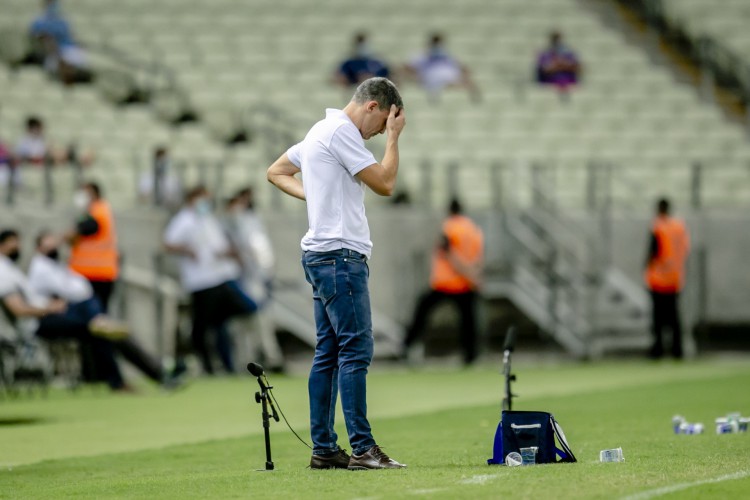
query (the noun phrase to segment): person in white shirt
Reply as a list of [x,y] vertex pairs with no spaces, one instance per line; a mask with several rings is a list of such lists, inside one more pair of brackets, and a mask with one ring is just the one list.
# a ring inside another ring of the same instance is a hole
[[26,129],[26,133],[19,141],[16,147],[16,156],[19,162],[24,163],[28,163],[40,165],[51,158],[58,160],[59,154],[50,148],[44,135],[44,124],[40,118],[35,116],[31,116],[27,118]]
[[[284,371],[284,358],[276,336],[274,322],[267,306],[272,298],[272,290],[275,271],[275,260],[270,238],[261,217],[254,209],[254,196],[252,188],[248,187],[240,190],[230,198],[226,208],[226,223],[227,229],[239,254],[242,267],[242,278],[240,282],[242,290],[261,307],[253,317],[250,326],[251,334],[256,334],[260,341],[266,369],[271,372],[279,373]],[[241,365],[254,360],[253,356],[257,350],[250,335],[243,335],[238,343],[238,353]]]
[[167,252],[179,256],[179,267],[182,286],[191,296],[192,320],[192,341],[194,350],[199,356],[205,373],[210,374],[214,372],[206,337],[209,329],[213,329],[217,336],[217,349],[225,369],[229,373],[234,372],[230,338],[224,324],[232,317],[254,313],[259,307],[235,284],[241,275],[238,252],[232,244],[218,219],[213,215],[209,193],[204,186],[198,186],[188,191],[184,206],[169,223],[164,233],[164,247]]
[[69,314],[68,306],[64,300],[44,296],[35,292],[26,276],[16,264],[21,257],[21,244],[18,231],[7,229],[0,232],[0,316],[22,336],[36,336],[43,339],[52,340],[63,338],[74,339],[78,342],[81,349],[91,351],[94,365],[87,375],[92,378],[96,377],[105,380],[113,390],[122,390],[126,388],[125,384],[114,357],[114,348],[109,340],[93,335],[88,326],[88,322]]
[[[374,440],[367,417],[366,376],[373,354],[373,339],[368,281],[369,273],[367,262],[371,255],[372,245],[364,207],[365,187],[380,195],[389,196],[394,192],[399,163],[398,139],[405,124],[403,102],[395,85],[386,78],[373,77],[358,85],[352,99],[343,110],[328,109],[325,117],[310,129],[303,141],[293,146],[268,168],[268,180],[289,195],[307,201],[309,229],[302,239],[302,262],[306,277],[312,286],[317,334],[317,343],[309,381],[311,433],[314,446],[310,466],[315,469],[332,468],[367,469],[400,468],[404,466],[386,455]],[[353,453],[351,457],[338,446],[334,425],[337,392],[341,393],[342,407]],[[364,141],[387,131],[385,154],[380,164],[365,147]],[[301,172],[302,180],[295,176]]]
[[403,68],[407,76],[417,81],[424,87],[431,99],[437,101],[441,92],[445,88],[461,87],[469,91],[471,97],[474,102],[478,102],[482,99],[479,90],[472,78],[469,69],[457,59],[449,54],[445,48],[443,36],[438,33],[430,35],[426,53],[415,57]]
[[144,171],[140,176],[138,184],[138,192],[139,200],[147,203],[151,203],[155,206],[161,206],[170,208],[179,206],[181,199],[181,192],[182,188],[179,179],[175,174],[172,161],[170,160],[168,150],[164,147],[157,147],[154,153],[152,168]]
[[87,325],[89,332],[109,339],[116,351],[148,377],[166,388],[174,388],[181,382],[165,372],[158,361],[148,354],[128,333],[128,326],[104,314],[102,305],[94,294],[93,288],[87,279],[60,262],[60,238],[47,231],[42,231],[36,238],[36,251],[29,264],[28,277],[29,286],[34,295],[53,300],[62,300],[66,305],[65,315],[70,319]]

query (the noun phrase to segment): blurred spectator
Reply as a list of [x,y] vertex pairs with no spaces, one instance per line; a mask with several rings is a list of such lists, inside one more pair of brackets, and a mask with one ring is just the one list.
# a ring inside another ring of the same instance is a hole
[[15,162],[15,158],[11,151],[5,143],[0,138],[0,165],[5,166],[9,166]]
[[90,81],[91,75],[87,68],[87,59],[85,51],[75,42],[69,24],[62,15],[58,0],[43,0],[43,6],[44,10],[32,23],[30,27],[30,34],[39,44],[42,54],[45,69],[50,73],[57,74],[62,81],[67,84],[82,81]]
[[[8,146],[0,138],[0,186],[7,186],[11,180],[11,176],[13,175],[16,164],[16,160],[14,155]],[[14,178],[14,184],[18,184],[18,180]]]
[[437,33],[430,36],[426,53],[415,58],[404,66],[404,70],[407,76],[419,82],[427,91],[432,98],[437,100],[441,91],[447,87],[451,88],[458,87],[468,90],[473,100],[477,103],[481,98],[479,90],[473,81],[467,67],[448,53],[444,46],[443,36]]
[[16,148],[16,155],[20,163],[30,163],[38,165],[44,164],[47,161],[54,160],[52,152],[48,145],[44,135],[44,124],[42,120],[35,116],[31,116],[27,118],[26,129],[26,133],[19,142]]
[[89,149],[80,150],[75,143],[71,143],[67,149],[51,146],[45,136],[45,126],[43,120],[36,116],[29,116],[26,121],[26,133],[20,140],[16,147],[15,160],[19,163],[29,163],[34,165],[69,163],[76,166],[85,167],[89,165],[94,161],[95,153]]
[[[227,228],[239,253],[242,266],[242,274],[241,287],[259,306],[258,314],[253,316],[253,331],[260,338],[264,361],[270,371],[283,372],[283,356],[276,337],[275,326],[268,308],[273,286],[275,261],[272,245],[264,224],[254,207],[254,197],[252,188],[248,187],[237,192],[230,200],[227,206]],[[248,346],[244,350],[246,359],[240,360],[243,365],[252,360],[253,349]],[[250,340],[247,335],[243,335],[246,341]]]
[[385,63],[374,56],[372,49],[367,39],[367,34],[363,33],[359,33],[355,35],[353,42],[353,48],[351,56],[341,64],[335,75],[336,82],[342,86],[346,87],[357,86],[365,80],[374,76],[385,77],[389,77],[389,69]]
[[65,316],[74,322],[87,326],[88,332],[110,339],[115,349],[128,361],[154,381],[170,388],[178,384],[178,380],[167,376],[159,363],[145,352],[128,333],[128,326],[105,315],[103,309],[90,284],[84,277],[60,263],[60,239],[45,230],[38,235],[36,252],[31,261],[28,274],[29,286],[34,293],[50,300],[61,300],[66,304]]
[[205,187],[199,186],[188,191],[184,206],[169,223],[164,234],[164,246],[167,252],[180,256],[180,272],[183,288],[191,294],[192,318],[192,341],[194,350],[200,357],[204,371],[208,374],[214,373],[206,337],[209,329],[213,329],[217,336],[217,350],[227,372],[234,372],[230,339],[224,325],[230,318],[254,313],[258,309],[257,304],[244,293],[236,283],[241,274],[238,252],[231,243],[218,219],[213,215],[209,193]]
[[152,201],[155,206],[172,207],[178,207],[181,197],[181,188],[179,180],[173,171],[172,164],[168,151],[165,147],[158,147],[154,152],[152,170],[143,172],[140,179],[138,188],[141,201],[146,202]]
[[404,342],[404,358],[411,346],[422,334],[430,312],[442,302],[449,301],[458,308],[461,318],[461,326],[460,331],[464,363],[468,365],[474,362],[477,356],[477,338],[476,313],[477,291],[480,284],[483,262],[483,235],[481,229],[470,219],[462,214],[462,208],[458,200],[453,199],[449,207],[449,216],[443,223],[441,239],[433,254],[430,284],[431,290],[421,298],[416,308],[415,315]]
[[683,221],[670,215],[670,202],[666,199],[662,199],[657,203],[656,216],[652,224],[649,247],[646,261],[645,280],[651,294],[653,306],[652,327],[654,342],[649,353],[650,357],[656,359],[661,358],[664,353],[662,330],[666,327],[672,331],[671,351],[674,358],[679,359],[683,358],[682,331],[678,305],[679,294],[685,283],[685,265],[690,247],[688,231]]
[[538,56],[536,70],[538,84],[553,85],[562,91],[566,91],[569,87],[578,83],[580,69],[580,64],[575,53],[563,43],[561,32],[551,32],[549,40],[549,46]]
[[89,280],[94,293],[102,307],[103,312],[107,313],[114,285],[119,275],[119,255],[114,217],[109,203],[103,199],[101,189],[97,183],[89,182],[82,185],[74,197],[74,202],[81,215],[74,228],[66,234],[66,238],[71,245],[71,253],[69,261],[70,268]]
[[70,315],[66,303],[62,300],[45,297],[35,293],[25,275],[17,265],[21,255],[20,237],[17,231],[8,229],[0,231],[0,304],[0,312],[6,316],[9,322],[24,338],[35,335],[46,340],[67,339],[75,339],[83,352],[92,352],[94,363],[93,371],[83,374],[87,380],[106,380],[113,390],[125,389],[125,385],[114,358],[114,348],[107,339],[92,335],[87,322]]

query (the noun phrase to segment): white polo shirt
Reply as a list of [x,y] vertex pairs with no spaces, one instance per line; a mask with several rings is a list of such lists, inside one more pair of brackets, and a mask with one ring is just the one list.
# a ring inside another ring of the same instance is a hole
[[31,260],[28,271],[28,281],[32,291],[36,294],[45,297],[58,297],[69,303],[80,303],[93,297],[93,290],[90,283],[85,277],[54,260],[37,252]]
[[240,277],[241,271],[238,264],[233,259],[222,256],[230,249],[230,242],[218,220],[211,214],[202,215],[190,208],[183,208],[170,222],[165,230],[164,239],[165,243],[177,246],[186,246],[193,251],[196,257],[181,256],[179,262],[181,282],[186,291],[193,292],[209,289]]
[[[0,255],[0,301],[13,294],[20,294],[29,305],[39,308],[45,308],[50,301],[45,297],[35,293],[31,287],[27,278],[14,262],[4,255]],[[23,333],[30,334],[36,331],[38,327],[38,322],[36,318],[31,317],[15,318],[15,324]],[[2,311],[0,311],[0,326],[11,318],[6,318]]]
[[364,207],[365,185],[354,176],[376,162],[372,153],[366,149],[360,132],[348,116],[342,110],[326,109],[326,118],[313,125],[303,141],[288,149],[287,154],[291,162],[301,169],[307,207],[309,228],[300,244],[304,251],[324,252],[345,248],[356,251],[370,257],[372,244]]

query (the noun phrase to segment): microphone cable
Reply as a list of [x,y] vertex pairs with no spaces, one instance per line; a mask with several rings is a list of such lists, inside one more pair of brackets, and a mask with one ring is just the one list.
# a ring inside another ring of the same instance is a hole
[[[288,421],[272,390],[268,389],[268,393],[271,397],[283,419],[289,429],[299,441],[312,451],[313,447],[309,444],[302,438],[299,435],[292,427]],[[263,376],[269,387],[271,386],[270,382],[264,372]]]

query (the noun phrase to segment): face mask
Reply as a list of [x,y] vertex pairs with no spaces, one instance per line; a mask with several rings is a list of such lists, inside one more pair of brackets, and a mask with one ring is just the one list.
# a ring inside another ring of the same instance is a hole
[[7,255],[10,260],[14,262],[18,262],[20,258],[20,252],[17,248]]
[[203,198],[197,201],[195,205],[195,209],[198,214],[203,215],[207,215],[211,213],[211,205],[208,199]]
[[89,194],[84,191],[78,191],[74,194],[73,201],[74,206],[80,211],[83,211],[87,209],[90,202]]
[[431,47],[430,52],[429,50],[430,57],[435,58],[439,58],[444,57],[446,53],[443,48],[439,45],[436,45]]
[[368,43],[362,43],[357,46],[356,51],[356,55],[362,58],[368,58],[372,56],[372,50]]
[[58,261],[59,259],[59,251],[56,247],[55,249],[49,251],[46,255],[49,258],[55,261]]

